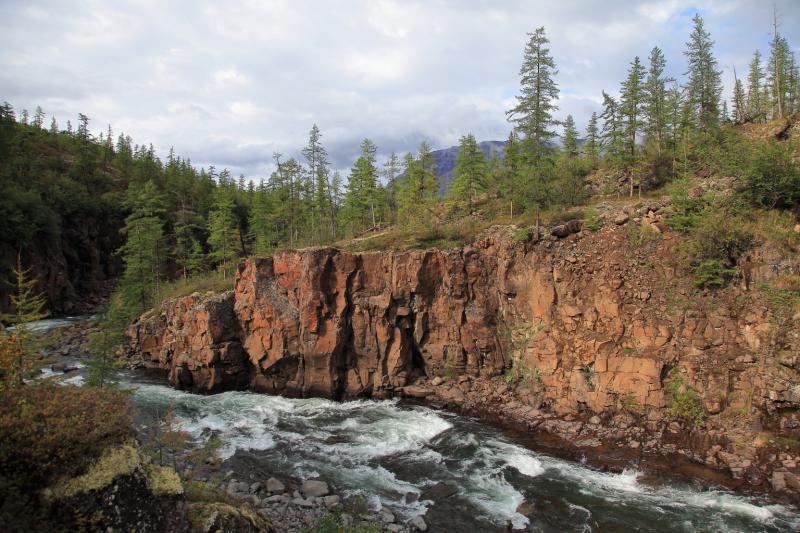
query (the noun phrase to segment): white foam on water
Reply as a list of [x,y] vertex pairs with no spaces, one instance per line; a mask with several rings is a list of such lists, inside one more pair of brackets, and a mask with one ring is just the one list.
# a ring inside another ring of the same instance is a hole
[[[626,470],[619,474],[599,472],[570,463],[552,458],[545,458],[545,468],[555,468],[563,475],[580,483],[585,493],[602,497],[609,501],[642,505],[644,504],[653,511],[666,514],[666,509],[689,509],[715,511],[723,515],[746,517],[763,524],[774,525],[780,521],[791,524],[793,528],[800,528],[800,516],[781,505],[776,504],[766,505],[754,499],[720,490],[699,491],[688,487],[676,487],[667,485],[652,487],[638,482],[638,472],[634,470]],[[720,524],[720,530],[724,529],[724,524]]]
[[490,439],[484,444],[490,451],[494,458],[503,461],[506,465],[514,468],[524,475],[530,477],[536,477],[542,474],[545,470],[540,460],[535,456],[534,452],[519,446],[494,439]]
[[[528,519],[516,511],[526,497],[508,479],[516,479],[510,469],[531,480],[546,474],[564,479],[575,486],[575,491],[619,505],[650,509],[654,516],[693,512],[705,519],[698,527],[706,531],[711,521],[715,530],[724,531],[733,517],[744,517],[762,524],[776,524],[782,528],[798,529],[798,515],[780,505],[763,505],[755,500],[721,491],[697,491],[690,487],[650,486],[639,483],[636,470],[613,473],[595,471],[580,464],[542,455],[494,436],[478,436],[460,426],[451,432],[455,420],[424,407],[401,408],[395,400],[338,403],[321,399],[293,399],[240,392],[232,392],[209,396],[199,396],[157,385],[142,385],[136,392],[137,400],[163,410],[172,405],[183,428],[197,441],[205,440],[212,432],[222,439],[221,457],[229,458],[238,450],[268,450],[295,475],[302,478],[319,477],[329,479],[346,494],[360,493],[406,517],[424,513],[430,502],[404,503],[405,492],[420,493],[425,486],[445,481],[459,485],[459,496],[472,503],[483,517],[502,527],[509,519],[516,528],[526,527]],[[431,468],[431,473],[413,483],[398,478],[395,473],[380,464],[381,459],[390,456],[412,468]],[[590,519],[593,511],[579,505],[569,504],[577,522]],[[693,519],[688,517],[686,531],[694,530]],[[440,471],[446,463],[448,471]]]

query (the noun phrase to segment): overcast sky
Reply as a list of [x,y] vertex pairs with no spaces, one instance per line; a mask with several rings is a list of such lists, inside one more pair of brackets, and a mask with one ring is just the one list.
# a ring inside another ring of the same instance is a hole
[[[767,54],[773,4],[765,0],[685,1],[468,0],[262,1],[33,1],[1,0],[0,5],[0,101],[7,100],[18,110],[41,106],[49,116],[54,113],[62,127],[82,112],[90,117],[93,130],[104,130],[110,122],[115,133],[126,132],[137,142],[153,143],[162,156],[173,146],[176,153],[204,166],[213,164],[256,179],[269,175],[273,151],[297,156],[313,123],[317,123],[336,168],[350,167],[362,138],[369,137],[379,145],[380,153],[413,151],[424,138],[436,149],[456,144],[460,136],[471,131],[480,140],[504,139],[510,130],[504,112],[514,103],[526,33],[545,25],[559,73],[557,79],[561,89],[559,117],[572,113],[582,131],[591,112],[599,109],[601,89],[616,92],[634,55],[646,58],[654,44],[664,49],[672,75],[684,74],[683,50],[695,11],[702,14],[712,35],[727,86],[732,85],[732,64],[743,74],[755,48]],[[800,0],[776,0],[783,31],[798,54],[800,40]]]

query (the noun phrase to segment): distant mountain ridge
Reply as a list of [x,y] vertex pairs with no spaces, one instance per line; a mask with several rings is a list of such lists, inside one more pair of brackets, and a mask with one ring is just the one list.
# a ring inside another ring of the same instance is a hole
[[[431,152],[435,161],[435,170],[439,183],[439,192],[440,196],[444,196],[449,190],[453,179],[453,171],[455,167],[455,161],[459,151],[459,146],[452,146],[447,148],[436,150]],[[483,141],[478,143],[478,147],[485,155],[487,162],[495,154],[500,161],[504,161],[506,141],[494,141]],[[560,136],[556,136],[550,143],[554,148],[561,148],[563,145],[563,140]],[[586,140],[580,138],[577,141],[579,148]]]
[[[432,151],[435,162],[435,170],[439,183],[439,194],[442,196],[449,191],[453,176],[453,172],[456,158],[459,152],[459,146],[452,146],[448,148]],[[504,159],[506,141],[481,141],[478,146],[485,156],[487,161],[495,154],[501,161]]]

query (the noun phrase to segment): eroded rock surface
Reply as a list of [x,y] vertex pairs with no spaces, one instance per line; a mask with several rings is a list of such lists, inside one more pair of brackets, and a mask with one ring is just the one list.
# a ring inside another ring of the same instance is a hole
[[[755,440],[762,431],[800,438],[800,337],[797,317],[769,306],[757,285],[784,273],[798,274],[796,260],[765,266],[772,252],[758,248],[742,260],[745,278],[715,292],[697,291],[677,266],[679,237],[660,222],[660,206],[643,204],[625,210],[628,221],[607,224],[598,231],[557,232],[534,242],[515,243],[510,228],[497,229],[465,249],[354,254],[330,248],[285,251],[268,258],[247,260],[240,266],[233,293],[211,297],[195,295],[167,303],[159,314],[144,318],[130,328],[130,354],[146,365],[168,369],[174,386],[202,391],[248,388],[260,392],[342,399],[400,394],[418,398],[435,398],[451,406],[479,405],[494,397],[500,411],[522,413],[521,418],[568,439],[580,440],[585,428],[612,427],[634,447],[646,447],[649,436],[629,436],[625,428],[642,425],[652,435],[691,435],[670,449],[692,448],[697,461],[744,476],[763,450]],[[703,434],[669,410],[668,383],[679,380],[681,389],[695,391],[707,420]],[[630,243],[630,225],[653,227],[647,242]],[[586,433],[586,443],[609,437],[605,432]],[[512,380],[497,379],[514,364],[518,373]],[[775,455],[776,467],[793,475],[791,455],[786,470]]]

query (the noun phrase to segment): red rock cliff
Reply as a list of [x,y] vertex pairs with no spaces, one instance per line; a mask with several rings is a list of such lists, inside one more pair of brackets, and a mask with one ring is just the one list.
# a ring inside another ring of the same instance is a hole
[[170,380],[180,387],[209,391],[236,388],[291,395],[343,398],[384,395],[428,376],[495,376],[511,365],[514,358],[536,378],[532,402],[550,406],[556,413],[603,412],[625,398],[651,408],[665,407],[664,381],[673,368],[700,394],[707,410],[714,415],[729,407],[796,408],[800,403],[796,364],[797,332],[775,318],[756,291],[743,284],[713,293],[695,292],[675,270],[676,237],[667,232],[643,246],[630,246],[623,228],[611,225],[595,233],[584,232],[531,244],[516,243],[502,230],[464,249],[353,254],[330,248],[281,252],[269,258],[246,260],[239,268],[233,293],[211,298],[195,295],[167,303],[162,313],[142,320],[132,327],[130,351],[149,365],[170,369]]

